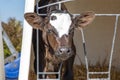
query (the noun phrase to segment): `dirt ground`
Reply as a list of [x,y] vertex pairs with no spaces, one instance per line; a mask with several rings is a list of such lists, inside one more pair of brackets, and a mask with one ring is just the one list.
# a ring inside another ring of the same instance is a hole
[[[87,80],[86,75],[87,77],[86,73],[87,75],[86,70],[86,69],[84,65],[79,66],[81,65],[74,65],[74,80]],[[119,72],[116,68],[112,67],[111,72],[111,80],[120,80],[120,70]],[[108,71],[107,66],[102,66],[104,67],[98,66],[100,67],[96,66],[94,67],[89,67],[89,70],[92,71],[107,71],[107,69]],[[36,76],[33,71],[30,71],[29,78],[29,80],[37,80],[36,77]],[[100,78],[104,77],[103,78],[107,77],[107,75],[90,75],[90,77],[95,77]]]

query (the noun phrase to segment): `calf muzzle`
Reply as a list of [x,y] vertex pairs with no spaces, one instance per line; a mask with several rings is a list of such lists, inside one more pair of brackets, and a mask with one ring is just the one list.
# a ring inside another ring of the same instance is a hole
[[61,47],[59,48],[58,49],[56,53],[55,52],[56,57],[64,61],[65,60],[67,60],[70,56],[71,58],[72,53],[71,48],[67,47]]

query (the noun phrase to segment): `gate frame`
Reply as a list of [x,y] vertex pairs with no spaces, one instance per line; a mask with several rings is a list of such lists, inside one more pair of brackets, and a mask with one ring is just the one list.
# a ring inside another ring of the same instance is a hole
[[[32,27],[27,23],[25,19],[24,18],[23,31],[22,45],[21,52],[20,66],[18,80],[28,80],[29,72],[30,61],[31,49],[32,34]],[[29,12],[34,12],[34,6],[35,0],[25,0],[25,9],[24,13]]]

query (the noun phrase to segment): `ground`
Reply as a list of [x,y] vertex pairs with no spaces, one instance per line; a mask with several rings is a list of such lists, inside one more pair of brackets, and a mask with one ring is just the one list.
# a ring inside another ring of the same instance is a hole
[[[86,80],[86,69],[84,65],[79,66],[81,65],[74,65],[74,80]],[[120,80],[120,70],[115,69],[117,68],[112,67],[111,72],[111,80]],[[90,66],[89,69],[91,71],[107,71],[108,66],[107,68],[107,66],[102,66],[104,67],[100,66],[94,66],[96,67]],[[38,80],[34,77],[36,77],[33,71],[30,71],[29,80]],[[107,77],[107,75],[96,75],[96,77]],[[95,77],[95,75],[92,76],[92,75],[89,77]]]

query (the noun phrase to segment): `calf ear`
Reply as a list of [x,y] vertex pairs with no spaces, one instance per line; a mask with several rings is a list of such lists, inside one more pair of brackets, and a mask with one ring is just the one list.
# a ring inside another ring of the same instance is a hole
[[76,16],[75,19],[75,25],[77,28],[80,27],[85,27],[86,26],[93,21],[95,17],[95,13],[93,12],[84,12],[86,13],[82,13],[80,16]]
[[39,16],[35,13],[26,13],[25,12],[24,17],[29,24],[34,28],[36,29],[40,29],[43,30],[44,25],[43,18]]

